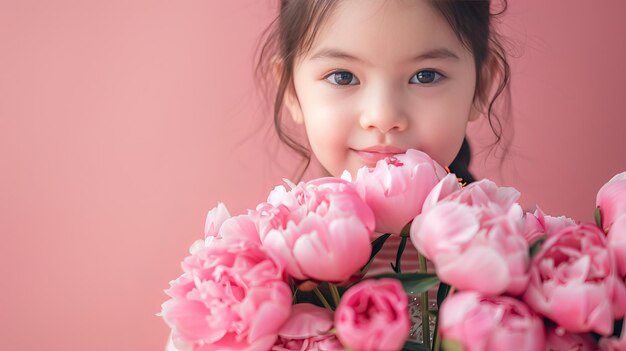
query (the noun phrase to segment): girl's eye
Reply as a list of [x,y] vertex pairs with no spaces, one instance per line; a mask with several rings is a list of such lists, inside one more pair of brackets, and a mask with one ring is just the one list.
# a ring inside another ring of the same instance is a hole
[[334,85],[355,85],[359,83],[359,80],[351,73],[347,71],[338,71],[331,73],[324,79],[328,81]]
[[427,84],[435,83],[445,77],[438,72],[431,70],[424,70],[418,72],[411,77],[410,83],[422,85]]

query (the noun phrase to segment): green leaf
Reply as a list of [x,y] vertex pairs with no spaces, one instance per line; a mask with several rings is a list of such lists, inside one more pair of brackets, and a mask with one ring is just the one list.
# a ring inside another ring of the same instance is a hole
[[383,274],[371,277],[367,279],[374,279],[391,278],[395,279],[400,280],[402,284],[405,291],[409,294],[416,294],[421,293],[426,291],[441,281],[439,279],[434,273],[399,273],[395,274],[391,273],[392,274]]
[[600,208],[599,206],[597,207],[596,207],[594,215],[596,225],[600,228],[603,229],[602,224]]
[[369,259],[373,259],[374,257],[380,250],[383,246],[384,242],[391,236],[391,233],[387,233],[382,235],[375,239],[372,243],[372,253]]
[[545,241],[547,238],[547,236],[543,235],[536,240],[530,245],[529,250],[529,256],[531,259],[538,254],[540,250],[542,245]]
[[437,304],[439,310],[443,301],[447,296],[449,292],[451,287],[447,284],[442,282],[439,287],[438,289],[437,296]]
[[401,258],[406,246],[406,244],[408,237],[402,235],[401,240],[401,241],[398,247],[396,258],[396,264],[393,270],[397,273],[401,273]]
[[426,345],[413,341],[407,341],[401,350],[404,351],[430,351],[430,347],[429,349]]
[[387,233],[382,235],[377,238],[371,243],[372,247],[372,252],[368,261],[361,269],[362,272],[366,267],[368,267],[369,266],[371,262],[379,251],[381,250],[385,242],[391,235],[390,233]]

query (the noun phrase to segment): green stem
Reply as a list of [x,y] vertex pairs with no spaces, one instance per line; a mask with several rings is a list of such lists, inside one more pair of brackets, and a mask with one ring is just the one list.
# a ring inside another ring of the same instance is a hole
[[434,346],[433,351],[438,351],[440,350],[441,342],[441,338],[439,334],[437,338],[436,338]]
[[[422,328],[423,342],[426,347],[430,348],[430,335],[429,324],[428,301],[428,290],[427,290],[421,294],[421,306]],[[419,269],[420,273],[426,273],[427,269],[426,260],[424,256],[418,253],[419,261]]]
[[325,307],[331,311],[333,311],[332,307],[330,305],[324,296],[321,292],[318,287],[315,287],[313,290],[316,295],[321,302]]
[[[435,344],[433,350],[434,351],[440,351],[441,343],[441,336],[439,332],[438,328],[436,328],[437,336],[436,334]],[[449,296],[454,293],[454,287],[450,287],[450,289],[447,296]],[[437,326],[439,322],[439,319],[437,316]]]
[[339,306],[340,298],[339,292],[336,285],[332,283],[329,283],[329,286],[333,300],[336,309]]

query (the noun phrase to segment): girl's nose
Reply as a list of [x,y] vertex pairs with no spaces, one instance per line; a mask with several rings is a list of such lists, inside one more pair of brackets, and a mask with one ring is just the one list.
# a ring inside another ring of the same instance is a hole
[[408,126],[409,122],[409,118],[402,106],[401,98],[390,89],[385,90],[379,89],[368,96],[364,96],[365,101],[359,122],[363,129],[376,129],[383,133],[404,131]]

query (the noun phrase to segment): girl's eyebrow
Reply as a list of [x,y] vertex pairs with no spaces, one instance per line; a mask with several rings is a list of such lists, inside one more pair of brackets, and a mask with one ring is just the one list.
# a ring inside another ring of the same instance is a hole
[[[369,64],[367,61],[351,54],[334,48],[322,48],[310,57],[311,60],[324,59],[340,59]],[[446,48],[438,48],[427,51],[407,60],[407,62],[417,62],[425,60],[432,60],[434,59],[443,60],[447,59],[457,61],[459,60],[459,56],[452,51]]]

